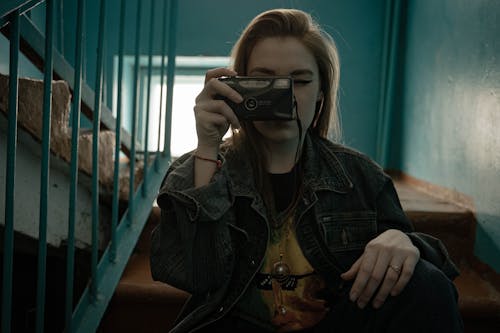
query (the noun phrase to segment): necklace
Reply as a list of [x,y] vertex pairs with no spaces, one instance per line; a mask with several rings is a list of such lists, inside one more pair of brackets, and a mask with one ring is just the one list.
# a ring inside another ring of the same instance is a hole
[[[283,227],[284,236],[282,234],[278,244],[279,255],[279,259],[273,265],[272,272],[272,282],[274,298],[275,308],[275,315],[286,315],[287,310],[283,303],[283,298],[282,285],[287,283],[291,276],[291,271],[289,265],[283,260],[284,254],[284,248],[287,244],[290,231],[290,221],[292,220],[289,216],[287,220],[284,224]],[[284,244],[282,248],[283,239],[284,240]]]
[[[294,220],[295,210],[297,203],[297,198],[301,197],[302,188],[299,184],[300,165],[296,164],[290,173],[285,178],[281,177],[281,183],[285,182],[293,184],[293,193],[290,197],[286,197],[283,203],[283,194],[280,199],[276,201],[277,197],[275,194],[273,205],[275,210],[270,214],[273,228],[272,232],[279,235],[278,245],[279,259],[273,263],[271,273],[275,310],[275,316],[281,315],[283,316],[287,314],[287,309],[284,304],[283,299],[283,286],[287,285],[292,277],[290,267],[284,259],[285,255],[285,250],[287,245],[291,227]],[[277,178],[275,176],[273,184],[273,192],[276,193],[283,190],[278,186],[282,184],[276,182]],[[285,210],[277,214],[275,209],[279,209],[284,206],[284,202],[288,204]],[[285,188],[287,187],[285,183]]]

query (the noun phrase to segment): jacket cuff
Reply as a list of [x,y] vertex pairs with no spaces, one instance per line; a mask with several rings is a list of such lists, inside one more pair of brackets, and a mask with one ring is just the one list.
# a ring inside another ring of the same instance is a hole
[[409,232],[411,233],[406,233],[410,238],[412,242],[420,251],[421,258],[430,262],[438,268],[451,280],[455,279],[459,275],[459,271],[456,265],[452,261],[443,243],[438,239],[429,235],[417,232]]

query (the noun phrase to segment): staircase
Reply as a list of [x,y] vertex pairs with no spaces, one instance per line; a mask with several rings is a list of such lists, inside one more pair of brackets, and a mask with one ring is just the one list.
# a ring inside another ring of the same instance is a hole
[[402,174],[392,174],[404,210],[413,223],[416,230],[435,236],[444,242],[451,257],[460,270],[460,275],[454,281],[459,293],[459,304],[464,321],[466,333],[479,333],[500,332],[500,274],[495,273],[489,266],[483,263],[473,255],[476,222],[473,212],[472,205],[467,199],[456,193]]
[[[392,174],[404,210],[413,222],[417,231],[428,233],[441,239],[447,247],[451,256],[462,273],[454,282],[459,292],[459,304],[464,321],[466,333],[487,333],[500,332],[500,275],[474,257],[473,252],[475,229],[475,218],[471,210],[455,203],[456,200],[444,200],[427,193],[432,191],[435,196],[441,189],[400,174]],[[158,207],[154,207],[137,245],[112,299],[98,331],[99,333],[118,332],[139,332],[146,333],[167,332],[172,325],[188,294],[165,284],[153,281],[151,277],[149,263],[150,233],[160,220],[160,211]]]

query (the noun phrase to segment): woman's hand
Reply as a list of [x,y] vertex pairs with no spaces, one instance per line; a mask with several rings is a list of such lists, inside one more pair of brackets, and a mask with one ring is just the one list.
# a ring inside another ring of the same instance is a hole
[[207,71],[205,78],[205,85],[203,89],[196,99],[196,103],[194,109],[198,139],[198,151],[201,149],[212,153],[217,151],[222,138],[227,131],[230,123],[235,129],[240,127],[239,121],[231,108],[223,100],[215,99],[216,95],[221,95],[239,104],[243,99],[237,92],[224,83],[221,82],[217,79],[222,76],[233,76],[237,73],[227,68],[217,68],[212,70]]
[[395,229],[390,229],[381,234],[366,245],[363,255],[353,264],[349,270],[340,276],[345,280],[355,280],[350,292],[350,300],[357,303],[360,308],[364,308],[373,296],[376,290],[380,287],[379,291],[372,303],[374,308],[378,308],[382,306],[389,294],[396,297],[404,288],[413,274],[414,268],[419,260],[420,254],[419,250],[414,246],[408,236],[404,233]]

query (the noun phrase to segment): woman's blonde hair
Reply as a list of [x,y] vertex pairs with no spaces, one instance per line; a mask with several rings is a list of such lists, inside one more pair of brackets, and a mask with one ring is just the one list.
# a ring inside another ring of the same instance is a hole
[[[293,9],[274,9],[262,13],[253,19],[247,26],[234,46],[231,53],[232,67],[241,76],[247,75],[247,69],[249,58],[253,49],[258,42],[266,38],[275,37],[293,37],[299,41],[313,54],[318,67],[320,79],[320,88],[323,95],[322,108],[317,125],[308,129],[310,134],[336,141],[340,140],[341,134],[337,104],[337,92],[339,84],[339,57],[334,41],[327,33],[323,31],[310,15],[302,11]],[[276,215],[273,192],[266,169],[267,161],[264,151],[266,147],[259,134],[251,122],[240,122],[242,127],[240,131],[233,131],[233,136],[229,143],[233,149],[245,151],[246,156],[248,156],[253,169],[255,184],[268,210],[268,216],[272,221]],[[289,208],[289,211],[297,203],[298,197],[302,189],[301,181],[299,176],[295,197]]]
[[331,36],[322,29],[309,14],[303,11],[294,9],[274,9],[262,13],[253,19],[247,26],[234,46],[231,53],[232,67],[239,75],[245,75],[250,55],[254,47],[260,40],[270,37],[293,37],[300,41],[313,55],[318,66],[322,91],[324,98],[320,117],[316,127],[311,129],[313,133],[324,138],[328,137],[334,141],[340,140],[341,132],[338,111],[337,93],[339,84],[339,74],[340,67],[337,49]]

